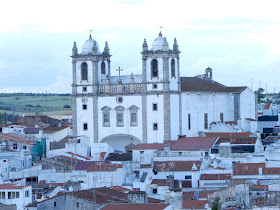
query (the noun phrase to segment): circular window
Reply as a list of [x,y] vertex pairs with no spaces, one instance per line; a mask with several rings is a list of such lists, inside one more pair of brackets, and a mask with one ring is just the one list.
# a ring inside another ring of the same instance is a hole
[[123,102],[123,98],[121,97],[117,97],[116,101],[118,102],[116,103],[122,103]]

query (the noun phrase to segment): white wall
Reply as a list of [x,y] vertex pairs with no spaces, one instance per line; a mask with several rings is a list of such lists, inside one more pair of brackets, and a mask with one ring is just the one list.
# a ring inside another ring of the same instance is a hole
[[[178,139],[179,131],[179,118],[180,120],[179,113],[180,115],[179,110],[180,109],[179,102],[179,95],[175,94],[171,94],[170,97],[170,125],[172,126],[170,130],[171,130],[171,140],[176,140]],[[178,85],[177,82],[176,84]]]

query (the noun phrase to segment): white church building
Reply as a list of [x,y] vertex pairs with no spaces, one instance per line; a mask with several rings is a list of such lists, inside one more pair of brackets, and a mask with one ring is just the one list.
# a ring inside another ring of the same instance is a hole
[[219,123],[236,122],[242,131],[247,131],[247,119],[256,120],[256,104],[255,93],[247,87],[228,87],[212,80],[212,69],[207,68],[205,74],[194,77],[180,77],[180,53],[176,38],[174,40],[173,47],[169,46],[167,39],[160,32],[158,37],[154,40],[150,49],[145,38],[142,47],[142,75],[111,76],[110,62],[111,57],[107,41],[103,52],[101,52],[98,44],[91,36],[83,45],[82,50],[79,54],[75,41],[72,51],[72,60],[73,82],[72,86],[73,106],[73,134],[79,136],[84,135],[89,136],[91,143],[108,143],[115,151],[123,151],[128,144],[150,143],[161,143],[165,140],[177,140],[179,135],[185,135],[189,137],[198,136],[201,131],[208,132],[212,124]]

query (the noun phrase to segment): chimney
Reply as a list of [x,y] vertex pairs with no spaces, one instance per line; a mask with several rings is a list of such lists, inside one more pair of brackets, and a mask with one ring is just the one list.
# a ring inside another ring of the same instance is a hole
[[183,191],[182,193],[181,189],[168,189],[170,190],[166,190],[165,197],[165,203],[168,204],[172,204],[173,208],[176,209],[182,209],[183,195]]
[[144,191],[129,191],[128,194],[128,200],[132,203],[140,204],[145,203],[147,203],[147,193]]

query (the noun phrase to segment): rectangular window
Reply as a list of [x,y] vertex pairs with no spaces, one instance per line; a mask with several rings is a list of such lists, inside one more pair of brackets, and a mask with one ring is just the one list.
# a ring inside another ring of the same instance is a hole
[[153,123],[153,130],[158,130],[158,124],[157,123]]
[[188,130],[191,130],[191,114],[188,114]]
[[85,104],[82,105],[83,110],[87,110],[87,105]]
[[144,151],[140,151],[140,154],[144,154]]
[[153,194],[157,194],[157,189],[153,189]]
[[187,175],[186,174],[185,179],[192,179],[192,176],[191,175]]
[[9,192],[8,193],[8,199],[12,199],[12,195],[11,194],[13,193]]
[[88,124],[87,123],[83,123],[83,129],[84,131],[88,130]]
[[26,190],[25,193],[25,197],[29,197],[29,190]]
[[56,207],[56,202],[54,202],[54,207]]
[[208,115],[206,112],[204,115],[204,129],[208,129]]
[[131,113],[130,117],[131,116],[130,118],[132,119],[130,119],[131,121],[131,126],[137,126],[137,113]]
[[154,103],[153,106],[153,111],[157,111],[158,109],[158,107],[156,103]]
[[1,195],[1,199],[5,199],[5,192],[1,192],[0,195]]
[[17,143],[13,143],[13,149],[17,149]]
[[83,87],[82,91],[83,89],[83,92],[87,92],[87,87]]
[[79,202],[77,202],[77,208],[79,208]]
[[23,149],[26,149],[28,147],[24,146],[23,145]]
[[117,113],[117,126],[120,127],[124,125],[123,122],[123,113]]
[[223,122],[224,120],[223,113],[220,113],[220,121]]
[[103,126],[105,127],[109,127],[110,125],[110,116],[108,112],[104,113],[103,114]]
[[15,192],[12,192],[12,199],[15,199]]
[[178,155],[181,156],[182,156],[182,152],[179,152]]
[[153,89],[157,89],[157,84],[153,84]]
[[19,198],[19,192],[16,192],[16,198]]

